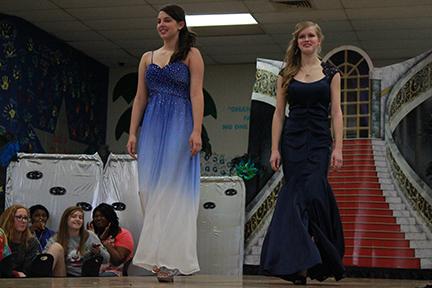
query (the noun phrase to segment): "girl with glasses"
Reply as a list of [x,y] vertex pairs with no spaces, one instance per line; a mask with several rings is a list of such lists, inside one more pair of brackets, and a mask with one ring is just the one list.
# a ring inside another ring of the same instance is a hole
[[38,241],[31,232],[29,228],[29,213],[26,207],[16,203],[5,210],[0,217],[0,226],[4,231],[9,242],[9,246],[12,252],[12,269],[14,270],[13,275],[16,277],[26,277],[30,272],[33,261],[39,253],[39,243]]

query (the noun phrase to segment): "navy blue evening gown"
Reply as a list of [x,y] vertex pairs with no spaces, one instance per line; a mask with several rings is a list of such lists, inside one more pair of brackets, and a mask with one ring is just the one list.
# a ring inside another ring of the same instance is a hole
[[333,65],[322,63],[324,78],[310,83],[301,82],[293,79],[288,86],[287,94],[290,111],[289,115],[284,124],[281,139],[281,153],[285,183],[279,194],[272,220],[269,226],[262,248],[260,268],[263,274],[277,276],[288,280],[298,272],[307,270],[308,276],[313,279],[324,280],[329,277],[342,278],[344,271],[342,260],[344,253],[344,242],[343,231],[339,213],[335,199],[327,178],[332,142],[329,117],[330,107],[330,84],[333,77],[339,71]]

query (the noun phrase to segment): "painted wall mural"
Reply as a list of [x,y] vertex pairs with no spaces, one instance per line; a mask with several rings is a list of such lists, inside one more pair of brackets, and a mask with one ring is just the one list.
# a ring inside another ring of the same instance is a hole
[[[10,133],[15,136],[20,145],[20,152],[57,152],[69,153],[73,151],[52,151],[48,144],[57,141],[53,136],[59,135],[58,130],[63,130],[61,145],[66,150],[69,143],[74,142],[82,144],[82,152],[94,153],[98,146],[105,143],[107,108],[108,68],[33,25],[19,18],[0,14],[0,135]],[[58,125],[60,115],[64,111],[64,125]],[[45,135],[42,141],[40,135]]]

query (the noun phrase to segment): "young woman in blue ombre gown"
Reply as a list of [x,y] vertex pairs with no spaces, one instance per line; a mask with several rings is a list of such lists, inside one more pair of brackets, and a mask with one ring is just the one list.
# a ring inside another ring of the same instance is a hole
[[[185,14],[182,8],[176,5],[168,5],[160,9],[157,19],[157,31],[163,41],[163,46],[155,51],[146,52],[142,57],[139,66],[137,93],[133,105],[129,139],[127,145],[128,152],[133,156],[137,153],[139,182],[139,191],[144,213],[144,222],[133,263],[155,273],[159,281],[171,282],[176,274],[191,274],[199,271],[196,247],[197,230],[196,225],[199,202],[200,171],[199,154],[201,147],[201,131],[203,115],[203,82],[204,64],[199,50],[193,47],[195,40],[195,35],[188,31],[185,20]],[[136,136],[141,118],[142,123],[138,142]]]

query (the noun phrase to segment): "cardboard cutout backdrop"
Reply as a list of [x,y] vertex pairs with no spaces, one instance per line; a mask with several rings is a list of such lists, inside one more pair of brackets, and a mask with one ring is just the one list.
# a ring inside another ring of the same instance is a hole
[[[28,207],[38,203],[46,206],[50,213],[50,217],[48,225],[52,230],[57,230],[61,216],[65,208],[75,205],[81,206],[85,211],[85,222],[90,221],[92,209],[103,202],[113,205],[119,217],[120,225],[131,231],[136,245],[139,238],[145,213],[142,209],[138,191],[137,162],[127,155],[117,155],[111,154],[108,159],[104,171],[102,161],[98,155],[79,155],[19,154],[19,161],[11,163],[8,169],[6,192],[6,207],[16,203],[21,203]],[[245,192],[243,181],[238,177],[201,177],[201,195],[198,219],[198,256],[202,274],[233,275],[242,276],[243,259]],[[148,274],[142,269],[131,265],[128,275],[139,275]]]
[[41,204],[48,208],[50,216],[47,226],[53,230],[57,231],[59,226],[59,222],[63,212],[67,207],[77,205],[83,208],[85,212],[85,222],[91,218],[91,214],[93,199],[99,191],[102,177],[102,162],[98,154],[92,155],[28,154],[19,153],[18,156],[19,162],[11,162],[7,171],[6,193],[5,206],[8,207],[15,203],[21,203],[28,207],[37,204]]

